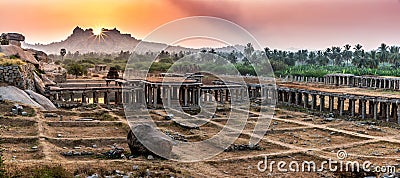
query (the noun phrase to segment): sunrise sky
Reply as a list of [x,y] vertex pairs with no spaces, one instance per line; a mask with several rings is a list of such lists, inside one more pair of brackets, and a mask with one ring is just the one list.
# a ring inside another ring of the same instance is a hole
[[197,15],[203,15],[219,17],[232,21],[242,26],[255,36],[262,46],[281,49],[296,49],[300,48],[321,49],[332,46],[342,46],[347,43],[352,44],[361,43],[367,49],[374,49],[382,42],[392,45],[400,45],[400,0],[249,0],[245,1],[233,0],[221,0],[217,1],[210,0],[83,0],[0,0],[0,32],[17,32],[25,34],[27,43],[47,43],[64,40],[72,31],[77,26],[84,28],[104,27],[109,28],[117,27],[122,33],[129,33],[139,39],[143,38],[154,29],[163,24],[176,19]]

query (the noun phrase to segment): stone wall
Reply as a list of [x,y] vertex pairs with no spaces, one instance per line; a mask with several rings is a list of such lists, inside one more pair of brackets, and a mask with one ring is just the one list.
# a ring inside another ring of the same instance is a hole
[[35,66],[31,64],[25,64],[27,65],[15,66],[17,65],[11,66],[0,66],[0,83],[5,83],[19,88],[24,90],[28,89],[34,91],[36,91],[33,71],[35,70]]

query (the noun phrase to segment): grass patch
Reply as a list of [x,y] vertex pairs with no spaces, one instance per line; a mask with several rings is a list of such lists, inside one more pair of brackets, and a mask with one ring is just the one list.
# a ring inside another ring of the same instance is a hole
[[19,59],[13,59],[1,58],[1,55],[0,58],[0,66],[12,66],[17,65],[15,66],[25,65],[26,63]]

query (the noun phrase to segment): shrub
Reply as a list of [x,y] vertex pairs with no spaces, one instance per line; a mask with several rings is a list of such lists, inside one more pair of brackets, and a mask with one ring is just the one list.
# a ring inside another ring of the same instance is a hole
[[0,66],[11,66],[15,65],[19,66],[21,65],[25,65],[26,63],[19,59],[13,59],[1,58],[0,61]]

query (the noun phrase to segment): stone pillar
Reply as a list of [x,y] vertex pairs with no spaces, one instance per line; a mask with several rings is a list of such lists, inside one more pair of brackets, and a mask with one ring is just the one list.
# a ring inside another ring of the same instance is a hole
[[301,103],[302,98],[301,100],[302,97],[302,94],[298,91],[296,91],[296,105],[300,105]]
[[377,120],[378,112],[378,101],[374,101],[373,108],[373,119],[376,120]]
[[171,99],[172,95],[171,97],[172,90],[171,86],[168,86],[166,89],[166,94],[167,106],[170,107],[171,105]]
[[352,117],[356,116],[355,115],[355,99],[350,99],[349,102],[349,106],[352,106],[348,109],[350,112]]
[[334,105],[333,107],[334,103],[334,96],[329,96],[329,112],[333,112],[333,111]]
[[108,92],[109,91],[104,92],[104,104],[109,105],[109,101]]
[[70,101],[73,102],[74,102],[74,93],[72,91],[70,94]]
[[149,106],[152,102],[153,100],[153,95],[154,91],[153,93],[153,88],[150,84],[147,88],[149,89],[147,90],[148,92],[147,102]]
[[186,86],[184,89],[184,106],[188,106],[188,89]]
[[202,99],[201,94],[201,89],[199,86],[197,89],[197,94],[198,92],[197,97],[197,103],[195,104],[200,105],[201,101],[201,97]]
[[226,89],[225,92],[225,101],[228,102],[229,100],[229,89]]
[[96,104],[98,103],[98,99],[97,92],[95,91],[93,91],[93,103]]
[[324,110],[325,100],[325,96],[321,94],[320,93],[319,99],[320,97],[320,111],[323,112]]
[[339,112],[340,116],[343,116],[344,112],[344,106],[345,98],[338,98],[338,102],[340,103]]
[[87,103],[86,100],[86,94],[83,90],[82,95],[82,103]]
[[396,102],[397,110],[397,123],[400,124],[400,109],[399,104],[398,106],[399,101]]
[[368,113],[369,115],[373,115],[373,110],[374,106],[373,105],[373,101],[371,100],[369,100],[369,109]]
[[303,105],[304,108],[308,108],[308,93],[303,93],[304,100]]
[[153,89],[153,106],[156,107],[157,107],[157,100],[158,92],[157,94],[158,90],[158,87],[160,86],[155,86]]
[[390,103],[388,102],[385,103],[386,107],[386,122],[389,122],[390,120]]
[[312,93],[314,94],[311,94],[311,109],[316,109],[316,94]]
[[365,119],[366,117],[366,100],[364,99],[360,99],[362,107],[361,108],[361,113],[362,119]]
[[220,98],[220,103],[224,103],[223,94],[223,90],[219,90],[219,98],[220,96],[219,100]]
[[394,117],[397,117],[397,124],[400,124],[400,107],[399,103],[398,105],[399,101],[398,99],[396,102],[396,108],[397,106],[396,111],[397,115]]

